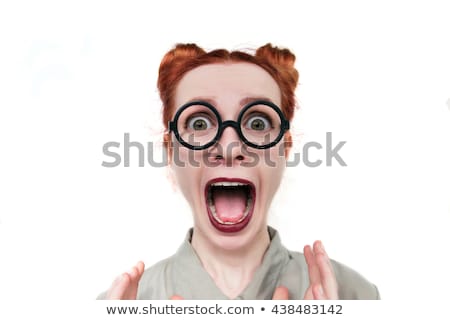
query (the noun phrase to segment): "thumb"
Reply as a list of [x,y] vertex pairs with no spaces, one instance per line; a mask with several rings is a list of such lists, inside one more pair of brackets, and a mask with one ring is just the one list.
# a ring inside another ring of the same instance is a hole
[[276,288],[273,295],[272,300],[288,300],[289,298],[289,293],[287,288],[283,286],[281,286]]

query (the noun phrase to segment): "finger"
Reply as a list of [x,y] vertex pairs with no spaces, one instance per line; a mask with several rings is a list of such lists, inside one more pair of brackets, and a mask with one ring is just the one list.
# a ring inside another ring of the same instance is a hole
[[318,240],[314,242],[314,255],[318,255],[322,254],[326,259],[326,262],[329,266],[332,271],[333,271],[332,266],[327,253],[322,242],[319,240]]
[[135,266],[131,268],[128,272],[129,275],[132,281],[134,281],[137,277],[138,279],[139,274],[139,270],[138,270],[137,266]]
[[128,276],[129,275],[131,281],[130,286],[138,288],[137,287],[137,285],[140,278],[140,276],[138,268],[135,266],[136,267],[132,267],[128,272]]
[[314,296],[312,290],[312,286],[309,286],[306,292],[305,293],[304,298],[302,299],[307,300],[314,300]]
[[320,278],[320,272],[313,252],[310,246],[306,245],[304,248],[304,254],[305,258],[308,268],[308,272],[310,284],[310,286],[313,284],[320,283],[321,279]]
[[141,274],[140,274],[137,266],[133,266],[130,270],[128,274],[130,278],[130,284],[129,284],[127,292],[125,294],[126,298],[124,299],[136,299],[139,281],[141,277]]
[[317,284],[312,287],[312,291],[314,299],[315,300],[326,300],[327,298],[324,293],[322,286],[323,285]]
[[288,300],[289,298],[289,293],[287,288],[282,286],[276,288],[273,295],[272,300]]
[[338,288],[336,279],[334,273],[333,267],[329,258],[325,250],[323,244],[319,241],[314,242],[314,248],[316,260],[320,274],[321,282],[321,288],[324,295],[327,299],[334,299],[332,300],[338,299]]
[[139,261],[136,266],[138,270],[139,276],[140,277],[143,273],[145,269],[145,264],[141,261]]
[[124,298],[125,292],[126,292],[128,288],[130,283],[130,279],[128,274],[124,273],[115,279],[115,280],[108,291],[107,295],[107,299],[112,300],[119,300]]
[[177,295],[173,295],[170,299],[171,300],[184,300],[182,297]]

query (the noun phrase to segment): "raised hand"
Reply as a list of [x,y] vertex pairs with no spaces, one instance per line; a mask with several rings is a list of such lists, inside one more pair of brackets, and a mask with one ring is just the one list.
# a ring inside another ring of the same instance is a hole
[[[306,245],[304,248],[304,254],[308,268],[308,270],[310,285],[305,293],[304,300],[338,300],[338,288],[332,265],[324,248],[321,241],[315,241],[313,247]],[[289,300],[288,289],[284,287],[278,287],[273,294],[273,300]]]
[[116,278],[107,292],[106,299],[111,300],[135,300],[137,296],[138,283],[144,271],[145,267],[144,263],[141,261],[131,268],[129,272],[125,272]]
[[308,268],[310,284],[305,294],[304,299],[307,300],[338,300],[338,287],[331,262],[325,250],[321,241],[315,241],[312,249],[308,244],[304,248],[304,253]]

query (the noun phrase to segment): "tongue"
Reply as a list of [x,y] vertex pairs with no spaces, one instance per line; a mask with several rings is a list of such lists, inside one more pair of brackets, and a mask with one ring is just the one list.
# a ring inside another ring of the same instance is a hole
[[244,188],[213,188],[212,194],[217,215],[221,221],[226,222],[238,222],[243,216],[245,212],[246,208],[247,196],[246,192]]

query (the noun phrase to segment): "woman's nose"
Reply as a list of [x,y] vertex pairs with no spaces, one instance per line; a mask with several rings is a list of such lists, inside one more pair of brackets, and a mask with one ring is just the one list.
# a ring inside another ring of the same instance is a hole
[[231,126],[224,128],[221,136],[217,142],[215,149],[215,157],[216,161],[220,161],[229,166],[237,164],[245,159],[245,155],[243,147],[244,146],[235,128]]

